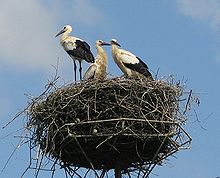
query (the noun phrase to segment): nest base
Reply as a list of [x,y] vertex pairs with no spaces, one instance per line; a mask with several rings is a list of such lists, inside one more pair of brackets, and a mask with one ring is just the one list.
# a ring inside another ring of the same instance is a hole
[[71,167],[81,167],[94,170],[105,170],[116,169],[120,166],[120,170],[124,173],[138,169],[148,171],[143,167],[148,167],[152,165],[160,164],[163,159],[177,151],[181,148],[188,147],[191,141],[191,137],[182,129],[181,124],[185,121],[179,111],[179,104],[182,93],[181,88],[169,83],[161,81],[150,81],[146,79],[133,79],[117,78],[100,82],[94,81],[83,82],[75,85],[70,85],[60,88],[56,88],[53,92],[45,94],[45,98],[42,97],[40,101],[35,102],[31,105],[29,115],[29,124],[33,134],[32,145],[39,145],[43,154],[49,155],[56,160],[59,160],[63,167],[71,169]]

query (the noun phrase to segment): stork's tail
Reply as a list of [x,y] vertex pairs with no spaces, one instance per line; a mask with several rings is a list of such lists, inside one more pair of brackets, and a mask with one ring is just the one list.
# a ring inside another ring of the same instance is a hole
[[152,74],[147,70],[143,73],[144,76],[151,80],[153,80]]

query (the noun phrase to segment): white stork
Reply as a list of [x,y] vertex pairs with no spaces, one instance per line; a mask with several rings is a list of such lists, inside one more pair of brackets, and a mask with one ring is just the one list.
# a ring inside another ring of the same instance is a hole
[[71,36],[69,36],[69,32],[70,34],[72,30],[72,27],[69,25],[67,25],[63,27],[63,29],[54,37],[56,37],[62,34],[61,38],[60,39],[60,43],[63,47],[64,49],[69,55],[73,60],[74,64],[74,68],[75,80],[76,83],[76,70],[77,68],[75,60],[77,60],[79,61],[79,65],[80,81],[82,78],[82,63],[81,65],[82,60],[84,60],[89,63],[93,63],[95,59],[90,49],[90,46],[83,40],[79,38]]
[[141,76],[141,75],[146,77],[152,80],[153,79],[151,74],[148,70],[148,66],[138,57],[136,56],[132,53],[128,51],[121,49],[119,49],[120,46],[115,39],[112,39],[111,41],[112,51],[112,55],[115,62],[124,74],[129,77],[135,78]]
[[107,60],[107,55],[105,51],[102,47],[102,46],[106,45],[110,45],[110,44],[105,42],[101,40],[97,40],[96,43],[97,54],[96,58],[95,63],[91,64],[85,73],[83,78],[85,79],[83,80],[94,79],[98,79],[102,80],[106,78]]

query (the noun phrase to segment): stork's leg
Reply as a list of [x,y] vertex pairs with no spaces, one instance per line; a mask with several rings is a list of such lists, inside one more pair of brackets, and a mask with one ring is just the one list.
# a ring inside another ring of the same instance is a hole
[[80,80],[82,80],[82,64],[80,60],[79,61],[79,70],[80,76]]
[[76,82],[76,70],[77,68],[75,60],[73,60],[74,68],[74,73],[75,77],[74,75],[75,79],[75,84]]

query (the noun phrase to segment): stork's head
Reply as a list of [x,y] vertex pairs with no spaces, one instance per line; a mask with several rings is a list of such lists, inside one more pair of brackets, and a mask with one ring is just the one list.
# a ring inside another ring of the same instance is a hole
[[117,41],[116,39],[111,39],[111,45],[116,45],[120,47],[120,45]]
[[70,33],[72,31],[72,27],[69,25],[65,25],[61,31],[54,37],[56,37],[66,32],[66,33]]
[[101,40],[97,40],[96,42],[96,46],[101,46],[108,45],[112,45],[109,43],[105,42]]

